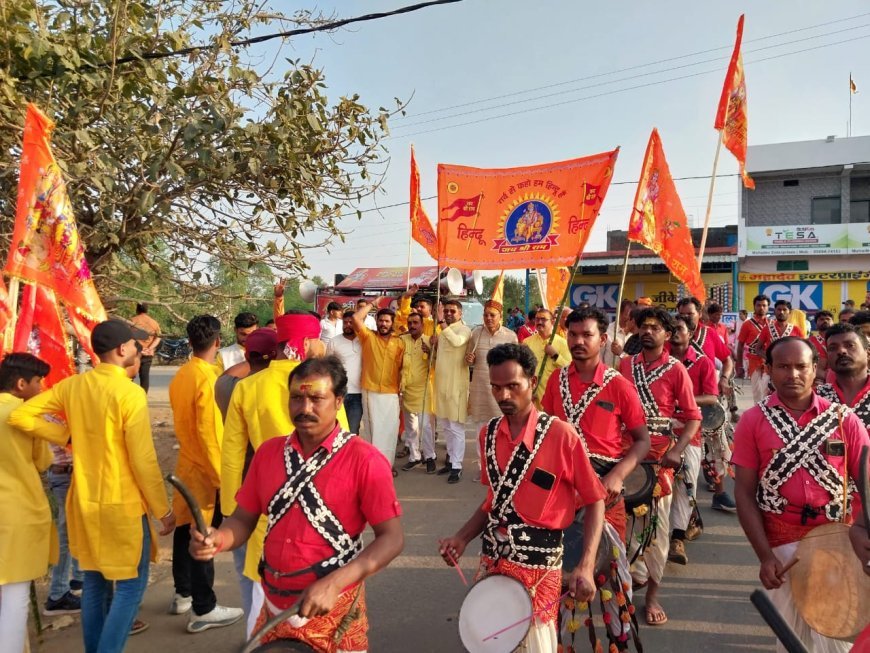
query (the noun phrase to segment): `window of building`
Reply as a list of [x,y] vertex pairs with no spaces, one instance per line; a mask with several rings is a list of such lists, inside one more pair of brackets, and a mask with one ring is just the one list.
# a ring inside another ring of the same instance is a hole
[[870,200],[850,201],[850,222],[860,223],[863,222],[870,222]]
[[783,186],[786,187],[795,187],[799,186],[799,180],[795,179],[790,179],[792,180],[784,180],[783,182]]
[[841,224],[841,201],[840,197],[818,197],[812,199],[811,216],[811,224],[815,225],[836,224]]
[[801,271],[808,271],[808,260],[779,260],[776,264],[776,272]]

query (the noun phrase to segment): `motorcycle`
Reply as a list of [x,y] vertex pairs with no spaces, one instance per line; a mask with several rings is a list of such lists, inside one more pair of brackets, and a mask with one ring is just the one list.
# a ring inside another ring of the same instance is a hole
[[164,338],[161,342],[155,354],[159,364],[168,365],[175,363],[184,363],[189,359],[192,352],[187,337],[179,338]]

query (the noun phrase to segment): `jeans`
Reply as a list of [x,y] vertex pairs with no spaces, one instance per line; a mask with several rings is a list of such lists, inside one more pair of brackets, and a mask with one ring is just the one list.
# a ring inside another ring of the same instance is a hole
[[347,394],[344,400],[344,404],[349,426],[349,431],[354,434],[359,434],[360,426],[363,414],[362,393]]
[[56,521],[59,543],[59,555],[57,563],[52,569],[49,593],[49,600],[60,600],[70,589],[70,567],[72,567],[72,578],[78,581],[82,581],[83,575],[76,560],[69,553],[65,507],[65,503],[71,478],[71,473],[57,474],[48,471],[48,482],[50,489],[57,504],[57,517]]
[[139,384],[146,393],[148,392],[150,385],[150,370],[154,356],[142,356],[140,366],[138,377],[139,377]]
[[[216,605],[216,596],[213,590],[214,580],[214,561],[198,561],[193,559],[189,552],[190,536],[190,524],[184,524],[176,527],[173,536],[173,548],[172,571],[176,594],[186,597],[192,597],[192,608],[195,615],[203,615],[212,611]],[[216,500],[213,518],[210,525],[214,528],[218,528],[222,520],[219,496]]]
[[247,543],[246,543],[232,551],[234,566],[239,580],[242,608],[244,612],[247,623],[252,607],[252,598],[254,581],[248,578],[244,575],[245,559],[246,557]]
[[106,579],[100,572],[85,570],[84,577],[81,618],[84,643],[86,653],[120,653],[124,650],[129,633],[138,611],[148,582],[150,558],[150,535],[147,518],[143,514],[142,521],[143,534],[141,555],[136,578],[114,581],[115,586],[113,594],[112,587],[113,581]]

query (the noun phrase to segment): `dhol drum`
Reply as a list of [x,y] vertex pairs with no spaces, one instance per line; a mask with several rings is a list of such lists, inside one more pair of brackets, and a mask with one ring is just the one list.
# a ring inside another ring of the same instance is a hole
[[651,503],[656,481],[656,472],[655,474],[653,463],[643,462],[635,467],[635,468],[624,480],[624,496],[627,513],[631,511],[635,508],[639,506]]
[[[564,547],[562,565],[563,571],[570,571],[577,567],[583,552],[584,534],[584,526],[583,519],[586,511],[582,509],[576,513],[574,521],[564,530],[563,543]],[[610,576],[610,564],[613,557],[613,545],[604,531],[601,536],[596,556],[595,575],[604,574]]]
[[701,429],[705,431],[712,431],[720,429],[725,422],[726,416],[725,410],[719,402],[702,406],[700,407],[702,415],[701,425]]
[[252,653],[316,653],[316,650],[304,643],[297,640],[276,640],[253,649]]
[[471,587],[462,604],[459,614],[459,634],[463,645],[469,653],[510,653],[519,647],[528,633],[533,615],[532,599],[524,585],[518,581],[505,575],[494,574],[481,579]]

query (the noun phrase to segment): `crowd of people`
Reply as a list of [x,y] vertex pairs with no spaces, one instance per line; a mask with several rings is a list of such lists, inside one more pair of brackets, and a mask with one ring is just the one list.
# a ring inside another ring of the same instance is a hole
[[[168,389],[179,452],[174,472],[198,504],[207,528],[196,527],[197,515],[177,491],[170,502],[152,441],[147,401],[147,367],[161,334],[143,306],[131,323],[112,319],[94,328],[91,342],[100,364],[42,391],[49,366],[30,354],[8,354],[0,364],[0,437],[8,454],[0,458],[0,642],[12,653],[24,650],[30,583],[54,563],[45,613],[80,612],[86,653],[121,652],[129,635],[147,627],[137,619],[158,535],[172,535],[173,614],[187,615],[186,631],[196,633],[245,620],[248,636],[280,612],[296,608],[262,639],[295,639],[318,651],[362,652],[368,649],[365,581],[401,554],[404,538],[394,476],[425,471],[455,485],[463,479],[467,428],[474,432],[474,479],[486,487],[486,498],[458,531],[433,543],[446,563],[454,566],[477,538],[481,543],[478,580],[502,575],[522,585],[532,598],[533,614],[523,650],[545,653],[582,650],[581,640],[612,651],[640,649],[640,622],[655,627],[669,620],[660,596],[668,561],[686,565],[687,543],[702,534],[696,492],[702,477],[713,492],[712,508],[736,514],[759,560],[760,580],[800,638],[815,652],[848,651],[849,644],[818,634],[797,613],[787,574],[797,543],[819,524],[847,522],[853,550],[869,574],[870,542],[854,486],[862,447],[870,444],[869,311],[815,315],[816,335],[797,323],[788,300],[775,301],[772,319],[767,296],[755,297],[753,313],[732,334],[721,322],[722,308],[686,296],[673,314],[645,299],[624,300],[614,321],[592,306],[508,314],[497,297],[485,302],[482,326],[466,326],[461,302],[449,297],[437,303],[412,285],[393,309],[328,304],[324,315],[283,308],[283,285],[276,286],[274,321],[261,327],[255,314],[241,313],[234,321],[235,343],[222,347],[220,321],[205,314],[186,324],[193,356],[177,372]],[[241,608],[219,605],[214,586],[214,556],[230,551],[237,570]],[[742,415],[729,441],[734,374],[749,376],[755,405]],[[51,549],[52,516],[39,473],[45,470],[58,507],[59,559]],[[600,637],[590,613],[595,598],[605,625]],[[445,455],[439,462],[436,437],[443,440]],[[366,544],[361,535],[368,525],[375,536]],[[643,592],[643,610],[634,612],[635,599]]]

